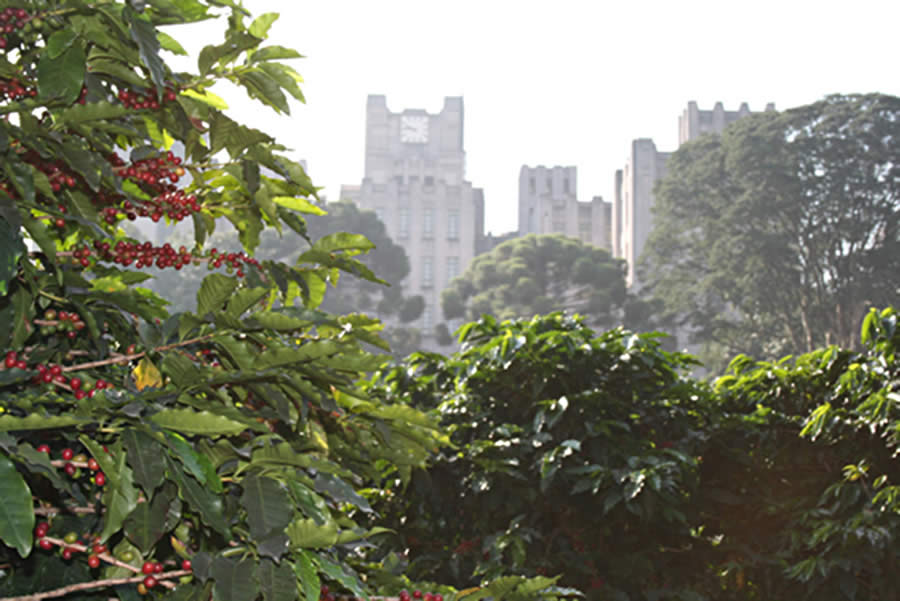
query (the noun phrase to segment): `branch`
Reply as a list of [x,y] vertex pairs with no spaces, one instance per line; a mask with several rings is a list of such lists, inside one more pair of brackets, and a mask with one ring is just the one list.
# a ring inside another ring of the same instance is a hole
[[[145,579],[145,575],[133,577],[90,581],[71,585],[52,590],[34,594],[15,597],[6,597],[0,598],[0,601],[39,601],[44,599],[64,596],[74,592],[102,588],[112,587],[127,584],[135,584],[140,583]],[[156,576],[162,586],[163,581],[181,577],[187,575],[191,575],[191,571],[185,570],[177,570],[165,573]]]
[[151,352],[162,352],[198,343],[212,338],[219,333],[214,333],[177,343],[162,346],[138,353],[123,355],[110,359],[72,365],[62,368],[62,372],[78,371],[107,365],[127,363],[135,359],[139,359]]

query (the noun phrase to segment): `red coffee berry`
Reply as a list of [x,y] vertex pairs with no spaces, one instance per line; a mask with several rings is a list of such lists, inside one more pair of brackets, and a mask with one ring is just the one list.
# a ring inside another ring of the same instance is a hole
[[151,575],[149,575],[144,578],[143,583],[148,589],[155,587],[158,583],[157,578]]
[[93,545],[93,552],[98,555],[99,555],[107,551],[107,546],[104,544],[98,543]]
[[417,589],[413,591],[412,596],[415,599],[421,599],[423,595],[422,591]]
[[23,370],[27,369],[27,363],[23,360],[18,360],[15,365],[16,368]]
[[88,559],[88,564],[91,568],[95,568],[99,567],[101,562],[100,558],[96,555],[90,555]]
[[66,463],[64,467],[64,470],[68,476],[74,476],[77,470],[76,466],[70,463]]
[[92,471],[96,471],[99,469],[99,465],[97,461],[93,457],[88,459],[88,466]]
[[106,482],[106,478],[103,472],[98,472],[95,476],[95,482],[97,486],[104,486]]
[[64,448],[61,454],[62,459],[67,461],[71,460],[74,456],[74,451],[70,448]]
[[50,454],[50,448],[47,444],[43,444],[39,446],[36,449],[38,452]]
[[158,562],[154,564],[154,573],[160,574],[164,571],[164,567],[162,563]]
[[43,522],[36,525],[34,533],[36,538],[43,538],[48,533],[49,529],[49,523]]
[[49,550],[53,547],[53,543],[47,539],[45,538],[41,538],[38,544],[41,548],[45,550]]
[[182,570],[188,571],[192,570],[192,563],[190,560],[186,559],[182,561],[181,566]]
[[154,562],[148,561],[143,563],[141,570],[143,574],[148,575],[154,573]]
[[70,548],[65,548],[62,553],[62,556],[64,560],[68,560],[72,558],[73,554],[73,550]]

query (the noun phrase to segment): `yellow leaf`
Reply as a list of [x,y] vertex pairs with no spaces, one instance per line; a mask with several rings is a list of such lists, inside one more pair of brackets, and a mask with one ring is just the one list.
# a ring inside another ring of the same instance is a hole
[[147,357],[143,357],[138,365],[134,370],[133,375],[137,389],[142,390],[145,388],[159,388],[162,384],[162,377],[160,372],[155,366]]

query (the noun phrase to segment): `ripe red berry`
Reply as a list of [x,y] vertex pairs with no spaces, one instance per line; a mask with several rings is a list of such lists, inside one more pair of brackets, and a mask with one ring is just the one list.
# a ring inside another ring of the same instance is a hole
[[106,482],[106,478],[103,472],[97,472],[97,473],[94,478],[95,482],[97,486],[104,486]]
[[38,544],[41,548],[45,550],[49,550],[53,547],[53,543],[47,539],[45,538],[41,538]]
[[[324,596],[328,594],[330,590],[328,586],[323,584],[320,588],[320,595]],[[215,251],[215,249],[213,249],[213,254]]]
[[148,589],[155,587],[158,583],[157,578],[151,575],[149,575],[144,578],[143,583]]
[[65,448],[62,452],[61,456],[63,460],[67,460],[65,461],[71,460],[74,456],[74,451],[70,448]]
[[77,470],[76,466],[70,463],[66,463],[64,467],[64,470],[68,476],[74,476]]
[[36,538],[42,538],[46,535],[49,530],[49,524],[45,522],[40,522],[35,528],[34,534]]
[[192,570],[192,563],[190,560],[186,559],[182,561],[181,566],[182,570],[188,571]]
[[154,573],[154,562],[148,561],[143,563],[141,570],[143,574],[148,575]]
[[52,365],[54,366],[50,366],[49,371],[50,374],[55,377],[56,376],[61,375],[62,371],[62,370],[61,366],[57,365]]
[[93,545],[92,549],[95,554],[99,555],[107,551],[107,546],[104,544],[98,543]]
[[16,366],[17,360],[17,355],[13,350],[7,353],[5,360],[5,366],[8,368],[12,368]]
[[100,558],[96,555],[90,555],[88,559],[88,564],[91,568],[95,568],[99,567],[101,562]]
[[420,599],[424,596],[421,590],[416,589],[412,594],[413,598],[416,599]]
[[158,574],[163,573],[164,569],[164,567],[162,563],[158,562],[154,564],[154,573]]
[[39,446],[36,449],[38,452],[50,454],[50,448],[47,444],[43,444]]
[[65,548],[62,553],[62,556],[64,560],[68,560],[72,558],[73,554],[73,550],[70,548]]
[[68,383],[70,387],[74,390],[77,390],[81,388],[83,383],[81,379],[77,377],[72,377],[74,378],[69,379]]
[[93,457],[88,459],[87,464],[88,464],[88,468],[92,470],[92,471],[96,471],[99,469],[99,465],[97,461]]
[[27,363],[23,360],[18,360],[15,365],[15,367],[19,369],[24,370],[28,368]]

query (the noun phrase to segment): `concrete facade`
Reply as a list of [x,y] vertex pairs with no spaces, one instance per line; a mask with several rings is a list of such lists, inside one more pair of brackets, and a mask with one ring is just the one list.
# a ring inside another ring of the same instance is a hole
[[582,202],[577,200],[577,170],[575,166],[534,167],[522,166],[519,178],[518,235],[558,233],[578,239],[587,244],[610,250],[610,235],[611,205],[598,196],[593,197],[591,201]]
[[[611,221],[611,245],[614,256],[626,259],[628,269],[626,279],[628,286],[635,292],[641,287],[636,267],[653,225],[652,208],[654,200],[653,188],[657,180],[665,175],[667,162],[672,153],[659,151],[652,139],[642,138],[633,141],[624,168],[615,172],[614,197]],[[726,111],[721,102],[717,102],[712,110],[700,110],[695,101],[690,101],[679,119],[679,146],[702,135],[709,134],[721,134],[725,127],[743,117],[751,114],[747,103],[742,103],[737,111]],[[775,110],[774,103],[768,103],[765,111]]]
[[422,295],[425,301],[425,309],[418,323],[424,348],[435,349],[434,326],[444,321],[440,305],[440,294],[452,278],[463,273],[473,258],[483,236],[484,220],[484,192],[465,180],[464,121],[463,98],[446,97],[441,112],[432,115],[421,109],[407,109],[400,112],[390,112],[384,95],[370,95],[367,102],[365,172],[361,186],[342,186],[341,197],[354,201],[361,208],[374,210],[385,224],[389,236],[405,250],[410,262],[410,274],[401,284],[407,295]]

